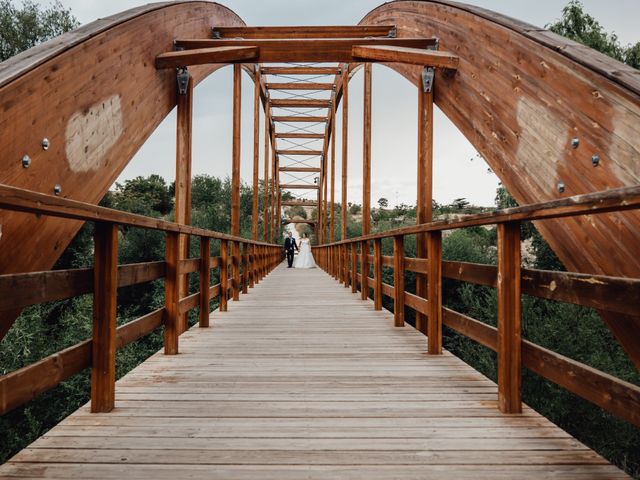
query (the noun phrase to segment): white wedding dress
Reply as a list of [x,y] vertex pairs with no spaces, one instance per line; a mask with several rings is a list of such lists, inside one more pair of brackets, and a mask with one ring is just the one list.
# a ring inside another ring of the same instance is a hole
[[307,269],[316,267],[315,261],[312,253],[309,239],[304,238],[300,240],[299,252],[297,256],[294,261],[294,268]]

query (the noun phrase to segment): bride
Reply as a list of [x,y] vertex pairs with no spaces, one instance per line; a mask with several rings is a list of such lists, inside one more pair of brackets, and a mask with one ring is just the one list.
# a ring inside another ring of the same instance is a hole
[[301,236],[299,249],[299,253],[295,260],[294,264],[294,268],[307,269],[311,268],[315,268],[316,266],[312,252],[310,242],[306,235],[307,234],[302,233]]

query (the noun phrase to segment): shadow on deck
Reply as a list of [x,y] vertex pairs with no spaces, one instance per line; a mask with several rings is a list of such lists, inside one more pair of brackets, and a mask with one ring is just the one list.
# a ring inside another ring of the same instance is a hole
[[627,478],[621,471],[526,406],[522,415],[502,415],[496,407],[496,385],[448,352],[441,356],[426,356],[425,336],[411,328],[393,328],[393,317],[388,311],[374,311],[372,302],[361,300],[320,270],[289,270],[280,265],[239,302],[230,302],[228,313],[213,312],[210,328],[193,328],[181,337],[181,355],[170,357],[157,353],[118,382],[116,408],[109,414],[91,414],[87,404],[0,468],[0,477],[79,478],[385,478],[600,479]]

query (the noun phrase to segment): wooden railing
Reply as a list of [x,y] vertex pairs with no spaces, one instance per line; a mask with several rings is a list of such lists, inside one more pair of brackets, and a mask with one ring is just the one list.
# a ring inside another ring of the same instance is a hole
[[[0,185],[0,209],[13,210],[72,219],[95,222],[94,268],[21,273],[0,275],[0,316],[31,305],[93,293],[93,325],[92,338],[0,377],[0,415],[21,405],[85,369],[91,366],[91,411],[107,412],[113,409],[115,400],[115,382],[116,350],[164,326],[164,352],[170,356],[179,352],[179,335],[187,329],[186,313],[199,306],[199,327],[209,327],[210,301],[218,296],[220,312],[227,311],[229,298],[237,299],[272,270],[282,259],[282,247],[197,228]],[[117,265],[118,251],[118,229],[121,225],[163,231],[166,235],[166,255],[164,261],[125,265]],[[165,281],[165,307],[116,328],[117,289],[161,278]],[[179,285],[186,274],[199,272],[199,292],[181,298]],[[200,237],[200,258],[181,259],[180,252],[186,237]],[[211,269],[219,268],[220,283],[211,286]],[[212,256],[212,240],[220,240],[219,255]]]
[[[426,326],[417,322],[416,328],[427,334],[428,354],[442,353],[442,329],[444,325],[498,353],[498,406],[503,413],[517,413],[521,411],[521,368],[526,368],[631,423],[640,426],[640,387],[619,379],[521,338],[521,294],[580,305],[608,312],[638,316],[640,312],[640,279],[636,279],[565,272],[522,269],[520,250],[520,222],[609,212],[640,208],[640,187],[629,187],[466,217],[458,220],[440,221],[349,239],[313,248],[317,264],[356,294],[360,289],[362,299],[368,299],[372,289],[375,309],[382,310],[382,296],[394,299],[394,323],[396,327],[405,326],[405,306],[426,316],[428,321]],[[442,231],[484,225],[497,225],[497,266],[442,260]],[[498,307],[497,328],[442,306],[442,278],[497,288]],[[427,299],[405,291],[405,271],[427,276]],[[417,235],[417,241],[427,243],[427,258],[405,258],[404,239],[406,235]],[[393,256],[382,256],[381,240],[393,237]],[[394,285],[383,283],[383,267],[393,269]]]

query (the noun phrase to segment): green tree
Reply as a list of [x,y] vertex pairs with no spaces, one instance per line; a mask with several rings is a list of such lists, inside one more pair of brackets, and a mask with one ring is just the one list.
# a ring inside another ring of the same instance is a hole
[[382,197],[378,200],[378,204],[380,208],[387,208],[389,204],[389,202],[387,198]]
[[80,24],[69,9],[65,9],[58,0],[44,8],[32,0],[25,0],[20,8],[11,0],[0,0],[0,61],[3,61],[21,52],[57,36],[74,29]]
[[636,68],[640,68],[640,42],[626,47],[622,46],[616,34],[607,32],[596,19],[584,11],[584,7],[579,0],[572,0],[562,9],[562,17],[554,23],[547,25],[548,29],[558,34],[580,43]]

